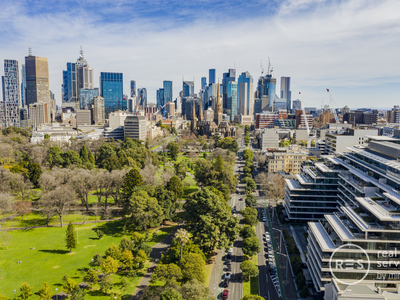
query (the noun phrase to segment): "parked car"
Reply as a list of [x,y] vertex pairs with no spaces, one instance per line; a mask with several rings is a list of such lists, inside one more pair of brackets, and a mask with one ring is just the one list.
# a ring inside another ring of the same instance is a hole
[[227,265],[231,265],[232,262],[229,258],[226,263]]
[[222,294],[222,299],[228,299],[229,290],[228,292],[228,290],[224,290]]
[[244,198],[239,198],[239,201],[242,201],[243,199]]
[[227,259],[231,259],[232,255],[233,254],[229,253],[227,255]]
[[221,285],[225,288],[228,288],[229,286],[229,280],[224,280],[223,285]]
[[231,277],[232,273],[230,272],[226,272],[224,278],[225,280],[229,280]]

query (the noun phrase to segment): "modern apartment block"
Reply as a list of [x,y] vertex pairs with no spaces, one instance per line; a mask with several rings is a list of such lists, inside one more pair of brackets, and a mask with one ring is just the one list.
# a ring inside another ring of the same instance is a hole
[[2,76],[2,80],[3,102],[0,102],[0,125],[2,129],[9,127],[20,127],[20,112],[21,102],[20,95],[19,74],[18,61],[14,60],[4,59],[4,76]]
[[[308,223],[309,227],[307,263],[315,288],[319,292],[325,291],[325,285],[330,283],[333,277],[340,282],[350,284],[358,282],[364,285],[374,285],[382,289],[394,287],[399,282],[400,274],[400,256],[398,252],[400,247],[400,140],[388,142],[372,138],[369,145],[355,145],[337,157],[328,158],[330,163],[340,164],[345,170],[339,173],[338,198],[338,211],[331,214],[325,215],[325,220]],[[339,268],[330,262],[331,257],[342,260],[347,264],[356,261],[357,267],[352,266]],[[365,257],[368,253],[369,260]]]
[[289,221],[301,221],[318,220],[324,217],[325,214],[329,214],[337,211],[337,192],[339,177],[339,173],[343,168],[341,165],[332,161],[326,162],[326,157],[316,161],[307,160],[301,164],[301,173],[295,175],[295,179],[285,179],[286,182],[284,199],[285,203],[285,208]]
[[364,145],[365,142],[369,140],[371,136],[378,136],[378,129],[360,129],[344,128],[336,131],[327,132],[325,136],[325,141],[328,154],[332,154],[346,152],[348,147],[351,147],[355,145]]

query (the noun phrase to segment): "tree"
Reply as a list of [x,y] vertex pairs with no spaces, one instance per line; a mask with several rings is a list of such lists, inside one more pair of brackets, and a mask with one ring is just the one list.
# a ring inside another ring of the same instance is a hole
[[177,157],[179,150],[179,144],[173,141],[169,142],[166,148],[166,149],[170,151],[171,157],[174,161],[178,158]]
[[184,229],[180,228],[180,230],[179,228],[175,234],[175,238],[180,245],[180,258],[182,261],[182,250],[184,245],[190,240],[190,236],[189,232]]
[[133,192],[135,187],[142,185],[143,181],[142,177],[140,173],[137,168],[132,168],[123,178],[123,183],[122,188],[125,199],[127,199],[131,196]]
[[193,236],[193,241],[206,253],[210,253],[214,250],[216,245],[219,248],[226,248],[235,241],[239,230],[238,223],[238,219],[232,216],[231,208],[227,205],[226,201],[217,195],[208,187],[207,187],[190,195],[189,196],[184,206],[185,208],[185,218],[189,223],[189,229]]
[[111,257],[107,255],[106,259],[103,260],[101,264],[101,268],[103,272],[107,275],[109,275],[112,273],[116,273],[118,270],[119,265],[118,262]]
[[37,293],[36,293],[39,299],[48,300],[52,299],[52,289],[47,282],[45,283],[44,283]]
[[39,179],[41,175],[43,172],[41,166],[37,163],[33,163],[30,161],[27,166],[28,172],[28,174],[27,174],[30,181],[31,181],[35,188],[39,188],[40,187],[39,183]]
[[126,250],[123,251],[120,257],[120,261],[123,268],[128,269],[132,266],[133,260],[133,258],[132,251],[126,249]]
[[146,136],[145,143],[145,148],[148,149],[149,149],[150,141],[149,142],[149,138],[150,137]]
[[98,253],[97,253],[93,256],[92,265],[95,266],[100,266],[103,260],[101,255]]
[[285,186],[285,181],[281,175],[279,174],[274,173],[270,173],[268,176],[267,187],[271,200],[275,200],[283,198],[284,194]]
[[85,277],[84,276],[84,281],[90,284],[91,285],[96,284],[98,280],[98,276],[95,270],[93,269],[89,269]]
[[121,240],[121,241],[119,245],[119,248],[121,252],[126,251],[124,250],[128,250],[132,251],[133,249],[133,245],[132,241],[125,237]]
[[142,250],[138,250],[138,251],[134,260],[134,262],[137,266],[138,264],[138,268],[141,269],[144,267],[144,263],[146,262],[147,258],[146,253]]
[[159,263],[156,268],[154,273],[152,276],[152,280],[161,280],[166,281],[167,286],[168,285],[172,285],[176,284],[181,281],[183,276],[181,268],[177,265],[173,263],[169,264],[165,264]]
[[260,151],[261,152],[257,152],[255,156],[255,159],[257,163],[260,168],[264,166],[265,164],[265,154],[264,154]]
[[70,299],[73,300],[84,300],[86,295],[86,290],[79,287],[77,284],[71,293]]
[[169,289],[160,294],[161,300],[182,300],[182,295],[176,290],[172,288],[169,288]]
[[303,298],[307,298],[310,294],[309,290],[307,286],[308,285],[304,285],[300,293],[299,294],[300,297]]
[[107,167],[108,163],[108,160],[113,157],[116,157],[116,153],[112,145],[108,143],[103,143],[100,148],[99,151],[99,153],[97,159],[97,163],[100,168],[104,168],[108,169]]
[[166,188],[174,193],[177,198],[181,198],[182,195],[184,190],[183,185],[180,179],[176,176],[172,176],[166,187]]
[[164,188],[163,186],[158,186],[155,188],[147,188],[149,196],[156,198],[158,203],[162,210],[164,214],[164,219],[168,220],[172,220],[175,217],[177,208],[178,208],[177,198],[174,192]]
[[46,192],[41,198],[40,202],[43,206],[43,211],[47,217],[47,226],[48,222],[53,215],[58,215],[60,220],[61,227],[63,227],[63,217],[64,213],[68,210],[72,201],[74,197],[73,191],[70,186],[66,185],[61,185],[54,190]]
[[89,162],[88,151],[85,145],[82,145],[82,146],[79,152],[79,156],[83,164],[87,163]]
[[11,211],[13,206],[12,203],[13,203],[13,199],[12,195],[7,192],[0,192],[0,214]]
[[248,194],[247,196],[246,194],[245,200],[246,206],[254,208],[255,206],[256,208],[257,203],[257,199],[254,195],[250,194]]
[[184,180],[186,176],[186,171],[187,173],[188,167],[186,161],[182,160],[184,161],[178,162],[180,163],[175,163],[174,168],[175,168],[175,172],[176,176],[177,176],[182,180]]
[[0,231],[0,240],[4,246],[5,244],[8,251],[8,247],[11,240],[11,236],[8,231]]
[[143,190],[139,190],[132,194],[128,201],[125,209],[126,213],[131,215],[126,220],[135,228],[139,228],[145,230],[149,227],[154,227],[159,226],[163,219],[164,215],[162,210],[158,203],[156,198],[150,197],[147,192]]
[[182,298],[185,299],[196,299],[209,300],[216,299],[211,296],[210,295],[210,289],[203,284],[194,279],[182,285],[181,290]]
[[61,154],[61,156],[63,160],[63,167],[67,167],[71,165],[77,165],[81,164],[81,160],[79,156],[75,151],[71,150],[67,150],[67,151]]
[[242,300],[264,300],[264,298],[258,295],[247,295],[243,297]]
[[20,298],[24,300],[28,299],[33,293],[32,290],[33,290],[31,286],[29,284],[25,283],[23,283],[20,288]]
[[109,248],[105,250],[105,256],[109,256],[116,260],[119,260],[121,255],[121,252],[118,246],[113,243]]
[[14,209],[17,213],[17,214],[21,216],[21,218],[25,215],[30,214],[32,210],[32,202],[28,201],[21,200],[14,203]]
[[250,237],[243,240],[243,247],[242,249],[244,254],[250,257],[251,257],[261,251],[260,243],[259,239],[256,237]]
[[104,276],[99,280],[100,291],[107,294],[111,289],[112,289],[113,285],[111,278],[108,276]]
[[230,137],[225,137],[218,142],[217,147],[224,149],[228,149],[233,152],[237,153],[239,149],[239,148],[238,144],[236,140]]
[[70,294],[74,289],[77,285],[77,283],[73,280],[71,278],[65,277],[64,276],[63,281],[64,281],[63,290],[65,293]]
[[89,211],[89,202],[88,200],[89,194],[92,190],[94,185],[94,181],[95,179],[93,175],[90,171],[82,169],[75,169],[76,172],[74,177],[72,177],[71,182],[72,186],[74,189],[78,197],[80,198],[82,205],[86,206],[86,210]]
[[242,271],[243,275],[243,277],[249,281],[251,277],[255,277],[258,276],[259,272],[258,268],[252,261],[248,260],[246,260],[240,264],[240,267]]
[[66,247],[71,251],[76,248],[77,244],[77,240],[76,233],[74,226],[70,221],[66,231]]
[[181,265],[182,272],[183,278],[183,282],[187,282],[193,279],[197,279],[200,282],[204,283],[206,278],[206,275],[204,270],[205,266],[205,262],[203,258],[198,254],[193,253],[189,253],[182,258]]
[[240,231],[240,236],[244,239],[251,237],[256,237],[256,234],[254,228],[250,226],[246,225],[245,226],[244,225]]
[[61,154],[64,152],[57,146],[52,146],[51,148],[50,146],[49,153],[47,158],[48,164],[49,162],[50,167],[59,166],[63,165],[64,161]]
[[9,300],[9,298],[5,296],[0,294],[0,300]]

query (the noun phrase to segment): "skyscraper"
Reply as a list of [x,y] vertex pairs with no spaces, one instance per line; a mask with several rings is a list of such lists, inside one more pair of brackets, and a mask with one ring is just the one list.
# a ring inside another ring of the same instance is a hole
[[169,103],[167,102],[172,102],[173,98],[173,85],[172,81],[163,81],[164,99],[164,104]]
[[287,111],[290,111],[291,107],[291,100],[290,81],[290,77],[281,77],[281,90],[280,97],[282,98],[286,98],[286,107]]
[[100,77],[100,95],[104,98],[105,118],[108,119],[109,113],[119,110],[126,110],[126,101],[124,105],[123,98],[123,73],[117,73],[101,72]]
[[89,106],[92,105],[93,105],[93,100],[97,97],[99,96],[99,89],[97,88],[93,89],[80,89],[80,100],[79,98],[80,105],[80,109],[84,109]]
[[26,105],[28,106],[31,104],[39,102],[49,103],[50,99],[49,88],[49,80],[48,63],[47,58],[32,56],[30,52],[29,56],[25,57],[26,79]]
[[138,104],[140,106],[142,106],[142,109],[145,110],[147,106],[147,89],[145,88],[138,88],[137,92],[139,97]]
[[214,121],[216,124],[217,125],[221,124],[222,120],[222,107],[220,91],[220,86],[218,82],[217,85],[217,92],[215,108],[214,115]]
[[78,109],[80,105],[78,105],[80,97],[80,89],[94,89],[93,69],[89,67],[87,62],[83,55],[83,51],[81,47],[79,59],[78,58],[76,63],[67,62],[67,70],[63,70],[63,83],[62,87],[63,93],[63,107],[70,107]]
[[213,84],[215,83],[215,79],[216,71],[215,69],[209,69],[209,84]]
[[21,74],[21,107],[26,107],[26,71],[25,64],[22,65]]
[[5,59],[4,62],[4,76],[2,76],[2,81],[3,99],[0,117],[1,125],[2,129],[9,127],[20,127],[20,97],[19,74],[18,61]]
[[239,105],[238,114],[246,115],[250,115],[253,116],[254,112],[254,87],[253,78],[250,74],[249,72],[244,72],[239,76],[238,81],[238,101]]
[[[268,74],[263,77],[260,77],[258,81],[258,88],[257,86],[259,97],[262,98],[262,96],[268,96],[269,100],[268,99],[269,110],[272,110],[273,105],[276,95],[276,78],[272,78],[272,74]],[[264,107],[261,109],[265,109]]]
[[229,82],[236,81],[236,70],[234,69],[229,69],[227,73],[223,73],[223,78],[222,82],[223,90],[223,109],[227,109],[227,85]]
[[203,89],[204,90],[207,85],[207,81],[206,77],[202,77],[201,80],[201,89]]
[[231,81],[227,83],[226,91],[227,97],[227,110],[226,108],[227,113],[230,118],[231,122],[232,121],[234,120],[234,116],[237,115],[237,110],[238,96],[237,91],[238,93],[238,83],[234,81]]
[[[165,102],[164,93],[164,89],[158,89],[156,93],[157,109],[161,109],[164,106]],[[165,107],[161,110],[161,114],[165,117]]]
[[131,89],[130,97],[132,97],[136,96],[136,81],[132,80],[130,82],[130,91]]
[[194,82],[192,81],[183,81],[183,97],[193,97],[194,93]]

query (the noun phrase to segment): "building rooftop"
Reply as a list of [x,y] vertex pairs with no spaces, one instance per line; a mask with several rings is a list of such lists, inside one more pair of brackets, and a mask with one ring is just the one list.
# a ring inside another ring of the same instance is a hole
[[398,210],[394,206],[384,201],[375,201],[368,197],[356,197],[355,199],[365,208],[381,221],[386,221],[399,222],[400,220],[400,214],[394,214],[393,212]]
[[313,233],[316,238],[322,250],[322,251],[329,250],[334,250],[335,246],[324,228],[321,223],[317,222],[309,222],[308,224],[310,229]]
[[354,238],[353,234],[349,231],[349,230],[336,215],[325,215],[325,217],[326,219],[333,228],[341,240],[349,240]]

